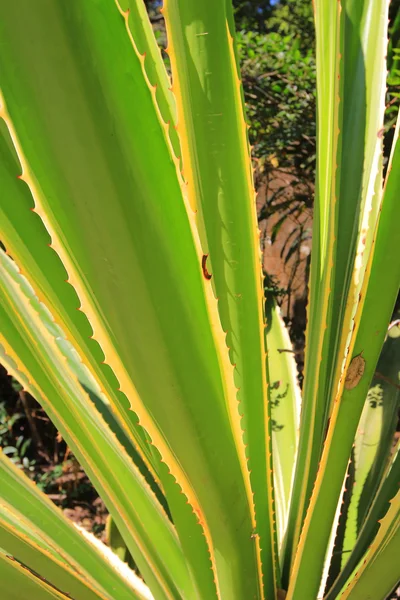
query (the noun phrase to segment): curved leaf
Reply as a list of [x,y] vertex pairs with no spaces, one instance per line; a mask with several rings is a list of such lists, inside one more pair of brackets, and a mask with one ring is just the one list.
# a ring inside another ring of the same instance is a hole
[[327,594],[325,600],[333,600],[346,582],[349,577],[368,549],[379,529],[379,522],[385,515],[390,505],[390,502],[398,490],[400,475],[400,442],[398,442],[391,462],[387,467],[385,475],[362,527],[354,547],[343,569],[340,573]]
[[[267,391],[266,353],[263,310],[263,292],[259,241],[252,174],[246,124],[244,119],[241,83],[235,52],[235,35],[231,2],[207,0],[168,0],[163,10],[166,23],[174,92],[177,100],[178,128],[182,149],[183,171],[189,201],[195,213],[203,248],[203,271],[213,287],[232,363],[235,367],[235,383],[238,388],[239,413],[244,417],[240,423],[237,404],[232,402],[230,416],[239,454],[243,454],[243,431],[249,465],[251,485],[246,486],[254,529],[253,541],[258,555],[258,570],[264,574],[265,597],[273,597],[280,578],[277,554],[272,476],[270,407]],[[243,477],[248,478],[246,461],[242,460]]]
[[104,420],[70,368],[58,345],[62,345],[62,338],[52,336],[35,309],[35,299],[27,283],[21,288],[21,278],[16,276],[17,266],[0,250],[0,319],[2,326],[0,337],[1,362],[39,402],[60,431],[86,471],[124,535],[128,546],[150,588],[162,598],[169,599],[183,597],[192,587],[180,545],[173,527],[144,479]]
[[[142,61],[133,48],[116,5],[98,0],[89,3],[56,3],[45,0],[34,8],[28,0],[19,0],[14,4],[0,5],[1,64],[4,114],[23,168],[23,180],[27,181],[34,197],[35,208],[50,234],[52,245],[59,254],[104,354],[142,425],[186,497],[206,535],[218,588],[226,585],[230,593],[244,594],[258,586],[253,524],[243,463],[231,425],[232,407],[236,407],[236,389],[214,297],[201,268],[202,254],[192,213],[188,210],[182,189],[177,159],[173,155],[154,100],[154,91],[143,78]],[[190,535],[180,530],[181,540]],[[152,165],[157,164],[157,178]],[[202,581],[203,568],[197,581]]]
[[[381,210],[374,234],[374,239],[362,291],[362,298],[355,317],[355,328],[346,363],[346,377],[342,378],[340,388],[336,397],[316,480],[294,563],[287,600],[303,598],[317,593],[332,522],[336,510],[354,439],[364,403],[381,351],[398,292],[400,277],[400,257],[397,246],[397,204],[400,185],[400,146],[397,139],[392,168],[385,189]],[[352,374],[351,363],[355,360],[356,368]]]
[[266,307],[267,325],[268,362],[271,380],[270,387],[270,396],[271,406],[274,477],[278,532],[278,538],[281,545],[285,533],[298,444],[298,433],[301,404],[301,394],[297,379],[297,370],[290,339],[278,307],[273,300],[267,299]]
[[398,558],[400,551],[400,490],[391,502],[389,510],[381,522],[378,533],[370,547],[364,560],[351,577],[349,584],[337,597],[341,600],[364,600],[369,597],[378,600],[384,600],[398,582],[399,573],[398,564]]
[[[331,416],[349,349],[353,344],[368,277],[366,273],[375,231],[375,223],[382,203],[382,141],[381,136],[385,107],[388,0],[332,2],[328,0],[315,0],[317,55],[318,136],[317,183],[313,236],[309,313],[307,328],[303,404],[304,408],[300,434],[299,452],[288,532],[288,551],[285,560],[285,577],[287,581],[293,560],[291,549],[297,545],[319,466],[328,420]],[[345,464],[340,484],[344,480]]]
[[92,545],[88,543],[82,534],[67,520],[59,509],[0,451],[0,483],[1,489],[0,512],[0,537],[2,546],[7,552],[36,573],[44,573],[48,582],[60,589],[67,590],[75,600],[101,599],[114,600],[115,596],[121,599],[135,598],[141,600],[150,599],[142,580],[135,581],[135,576],[125,577],[123,567],[115,568],[111,562]]

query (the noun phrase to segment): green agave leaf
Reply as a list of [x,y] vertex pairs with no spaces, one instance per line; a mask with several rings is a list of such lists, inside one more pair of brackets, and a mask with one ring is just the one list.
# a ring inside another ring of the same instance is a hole
[[19,600],[30,597],[35,598],[35,600],[69,600],[70,597],[50,585],[38,575],[28,569],[10,556],[0,548],[0,589],[5,600]]
[[34,202],[29,188],[17,178],[22,170],[4,120],[0,118],[0,178],[2,193],[0,208],[0,236],[8,251],[18,262],[25,275],[34,287],[39,299],[46,299],[46,303],[67,334],[69,339],[79,351],[81,357],[96,379],[112,405],[114,413],[124,431],[127,438],[152,472],[153,478],[158,479],[154,471],[152,454],[145,434],[137,424],[137,418],[129,408],[129,403],[125,396],[118,390],[119,384],[109,367],[103,363],[104,355],[96,341],[91,338],[92,334],[91,328],[84,314],[79,309],[79,300],[74,289],[66,281],[68,277],[64,267],[58,256],[50,246],[51,239],[42,221],[34,211]]
[[124,577],[123,565],[117,568],[101,553],[64,517],[62,512],[0,451],[0,476],[1,488],[0,511],[0,536],[2,547],[6,549],[7,554],[37,574],[44,574],[48,583],[65,591],[77,600],[125,598],[149,599],[151,595],[142,581],[132,573]]
[[132,37],[132,41],[135,46],[137,51],[142,57],[145,72],[149,82],[155,89],[155,98],[163,121],[168,127],[168,133],[175,155],[179,158],[181,153],[179,137],[176,128],[177,117],[175,97],[172,92],[171,82],[165,67],[160,50],[154,35],[153,29],[148,16],[146,6],[143,0],[114,0],[124,17],[127,25],[127,29]]
[[[327,362],[331,371],[326,378],[326,393],[330,400],[329,415],[332,407],[343,370],[343,360],[350,342],[356,310],[362,299],[361,289],[374,235],[374,226],[380,210],[382,199],[382,162],[386,83],[386,64],[389,2],[385,0],[368,1],[346,0],[343,9],[346,14],[342,34],[344,38],[343,83],[340,91],[341,115],[339,184],[338,193],[339,213],[337,250],[333,272],[330,319],[334,328],[329,343]],[[361,137],[353,144],[357,133]]]
[[272,299],[267,299],[266,308],[267,328],[268,362],[271,380],[270,385],[270,397],[271,405],[274,478],[279,546],[282,543],[286,529],[290,497],[292,487],[298,440],[298,432],[301,404],[301,394],[297,379],[297,370],[293,352],[293,348],[285,325],[280,313],[280,309]]
[[333,600],[338,594],[368,549],[377,534],[379,527],[379,522],[385,515],[390,505],[390,502],[398,490],[400,474],[400,442],[399,440],[391,461],[386,470],[386,472],[359,534],[355,545],[346,563],[327,594],[325,600]]
[[358,512],[358,528],[361,527],[372,501],[375,496],[388,460],[392,451],[393,439],[397,424],[397,417],[400,404],[400,321],[396,320],[390,325],[385,343],[378,363],[376,372],[372,381],[371,390],[375,386],[379,386],[379,390],[382,390],[382,396],[377,396],[382,404],[382,431],[374,460],[362,490]]
[[[340,513],[337,525],[333,527],[334,542],[329,562],[329,568],[323,591],[328,592],[341,571],[344,552],[343,551],[346,532],[346,528],[350,504],[352,497],[354,486],[355,475],[354,454],[354,449],[350,458],[343,491],[339,500],[339,505]],[[324,570],[327,565],[326,560]]]
[[364,600],[368,598],[373,598],[377,600],[384,600],[398,582],[399,573],[398,560],[400,549],[400,490],[391,502],[389,510],[381,522],[378,533],[370,547],[365,558],[350,578],[350,582],[338,597],[342,600]]
[[[232,371],[212,289],[201,268],[202,254],[193,215],[188,209],[180,179],[179,164],[173,154],[156,106],[154,92],[143,76],[141,58],[135,53],[117,5],[96,0],[90,3],[56,3],[45,0],[35,7],[27,0],[19,0],[14,4],[0,5],[0,26],[3,111],[23,168],[21,184],[28,181],[38,213],[50,235],[52,246],[58,253],[106,358],[142,425],[186,497],[205,534],[213,571],[209,569],[210,559],[207,553],[201,564],[191,564],[200,588],[215,589],[231,598],[260,595],[249,481],[239,419],[234,419],[237,401]],[[182,544],[191,544],[191,533],[178,528]],[[177,516],[169,496],[168,501],[175,522]]]
[[62,560],[60,554],[52,550],[51,546],[40,532],[32,531],[29,524],[20,513],[13,510],[11,506],[1,503],[0,508],[0,537],[2,546],[6,547],[8,554],[24,565],[29,565],[30,569],[37,573],[44,573],[48,581],[71,594],[78,600],[97,600],[112,597],[101,593],[91,581],[87,581],[80,573],[76,573],[72,566]]
[[345,553],[342,557],[342,566],[344,565],[356,541],[358,533],[358,509],[360,501],[360,497],[367,478],[375,459],[380,439],[382,435],[383,419],[383,406],[379,405],[371,404],[371,400],[372,394],[376,394],[380,391],[371,386],[368,392],[366,402],[364,406],[355,438],[354,447],[355,475],[355,485],[353,491],[349,508],[344,544],[343,548]]
[[132,570],[135,566],[133,559],[123,538],[116,524],[111,515],[108,515],[106,525],[106,537],[107,543],[115,554],[117,555],[119,559],[128,565]]
[[129,548],[150,588],[158,597],[168,599],[179,598],[193,591],[179,542],[170,522],[142,476],[101,416],[71,370],[57,343],[59,339],[51,336],[29,300],[32,294],[28,284],[21,288],[16,265],[0,250],[0,319],[2,326],[0,337],[0,354],[2,363],[39,402],[60,431],[86,471],[122,532]]
[[[269,404],[267,392],[262,276],[252,174],[246,124],[244,119],[241,84],[235,52],[232,2],[205,0],[168,0],[163,9],[167,30],[169,55],[171,60],[173,88],[177,101],[178,127],[182,150],[183,172],[190,204],[195,212],[204,252],[202,261],[203,273],[213,287],[232,362],[235,367],[235,382],[238,388],[238,398],[250,471],[255,510],[253,539],[256,550],[260,552],[266,597],[273,598],[280,578],[279,572],[274,514]],[[232,406],[231,421],[238,421],[236,406]],[[236,444],[242,445],[242,432],[239,428]],[[252,506],[252,494],[249,501]]]
[[[339,3],[319,1],[315,6],[316,31],[317,35],[317,101],[318,136],[324,136],[324,142],[318,145],[316,195],[314,206],[313,233],[313,248],[310,277],[310,295],[306,334],[305,381],[303,387],[303,413],[302,413],[298,455],[285,549],[283,571],[283,583],[287,587],[295,549],[297,545],[304,517],[304,511],[309,498],[309,481],[315,473],[323,427],[325,404],[318,403],[316,385],[318,381],[327,319],[332,270],[334,231],[337,220],[337,204],[330,201],[336,189],[336,157],[338,148],[339,126],[339,111],[337,99],[339,91],[340,49],[340,36],[341,16]],[[325,41],[325,53],[321,47],[321,35]]]
[[[160,488],[160,482],[154,468],[154,459],[149,442],[143,431],[137,424],[137,419],[129,407],[128,401],[117,389],[119,385],[108,366],[103,364],[104,356],[97,343],[90,337],[91,331],[85,315],[77,309],[79,301],[73,288],[65,282],[66,272],[58,256],[49,246],[50,237],[38,215],[32,210],[33,201],[29,188],[21,183],[15,175],[21,168],[4,121],[0,119],[0,157],[0,179],[4,193],[0,207],[1,222],[0,226],[1,238],[5,242],[9,252],[23,267],[38,296],[47,300],[53,314],[57,316],[57,321],[62,324],[74,344],[74,349],[66,339],[62,344],[66,348],[70,366],[106,421],[137,465],[161,501],[165,503]],[[64,330],[59,329],[51,319],[49,319],[40,303],[36,302],[36,309],[46,317],[45,321],[51,334],[65,338]],[[82,364],[82,356],[88,359],[85,365]],[[76,347],[79,351],[79,356],[76,355]]]
[[174,519],[174,524],[180,536],[184,553],[187,560],[191,566],[191,570],[195,578],[200,598],[206,598],[212,600],[219,597],[224,598],[220,594],[218,581],[215,575],[215,567],[213,563],[213,556],[210,550],[209,542],[204,533],[204,524],[199,518],[196,512],[188,502],[186,496],[182,494],[168,468],[166,464],[160,464],[160,474],[163,482],[164,488]]
[[317,49],[318,142],[316,203],[314,213],[309,312],[306,340],[305,375],[303,393],[303,413],[300,433],[299,452],[288,531],[284,573],[287,582],[308,504],[318,469],[328,420],[332,412],[349,345],[354,343],[354,325],[356,312],[363,301],[362,290],[382,195],[382,131],[385,106],[388,0],[367,1],[347,0],[341,3],[328,0],[316,0],[315,7]]
[[396,322],[389,327],[388,334],[379,359],[376,372],[367,395],[367,399],[361,417],[355,440],[356,484],[353,492],[346,529],[345,549],[346,553],[343,557],[343,565],[349,556],[348,552],[352,550],[369,507],[374,499],[393,446],[393,438],[397,424],[397,419],[400,397],[400,393],[396,385],[399,380],[400,350],[400,330]]
[[[92,534],[88,532],[82,527],[76,526],[85,538],[88,543],[96,548],[101,554],[105,556],[106,560],[111,563],[121,576],[129,581],[131,585],[139,595],[141,600],[154,600],[154,597],[147,586],[143,582],[141,578],[131,569],[128,562],[128,566],[120,561],[120,560],[109,547],[104,544],[96,537]],[[132,563],[134,562],[132,558]]]
[[330,534],[332,521],[336,510],[357,427],[368,390],[377,364],[397,295],[400,281],[400,257],[397,247],[397,204],[400,187],[400,148],[397,128],[392,168],[386,183],[382,205],[362,292],[362,302],[355,317],[355,339],[350,346],[346,369],[346,377],[342,379],[331,417],[319,469],[296,555],[288,593],[288,600],[312,597],[317,594],[324,556]]

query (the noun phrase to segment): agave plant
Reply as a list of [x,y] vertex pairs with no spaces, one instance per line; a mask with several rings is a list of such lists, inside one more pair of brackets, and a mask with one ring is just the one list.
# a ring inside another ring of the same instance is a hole
[[[385,92],[388,0],[315,0],[318,85],[318,157],[304,383],[301,401],[287,332],[272,301],[264,301],[251,163],[236,50],[232,7],[229,0],[169,0],[165,8],[172,87],[141,0],[16,0],[0,3],[1,125],[1,166],[0,237],[8,253],[0,252],[0,361],[42,405],[84,468],[104,502],[142,577],[137,577],[105,547],[70,524],[53,504],[3,455],[0,460],[0,587],[3,600],[37,599],[114,600],[133,598],[164,600],[239,600],[262,599],[315,600],[325,587],[328,599],[382,600],[399,579],[400,530],[399,451],[390,452],[390,425],[381,428],[379,453],[363,462],[359,423],[364,408],[398,292],[400,273],[397,202],[400,189],[400,147],[397,127],[385,182],[383,178],[382,137]],[[371,495],[352,502],[345,478],[368,484]]]

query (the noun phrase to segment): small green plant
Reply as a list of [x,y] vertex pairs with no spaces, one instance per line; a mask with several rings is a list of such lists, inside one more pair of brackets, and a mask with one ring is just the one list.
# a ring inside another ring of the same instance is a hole
[[31,443],[31,439],[24,439],[24,436],[18,436],[16,440],[14,446],[9,445],[2,448],[3,452],[8,456],[9,456],[14,463],[19,464],[29,471],[32,471],[35,461],[31,461],[26,454],[29,447]]
[[63,464],[56,464],[53,469],[44,471],[37,479],[36,483],[38,488],[39,489],[44,492],[48,492],[52,487],[58,478],[62,475],[63,469]]
[[315,51],[312,46],[306,49],[300,47],[299,38],[293,35],[273,31],[266,34],[248,31],[238,33],[238,50],[240,55],[246,104],[246,110],[250,126],[249,132],[254,156],[262,162],[268,161],[270,167],[293,168],[304,177],[313,178],[315,166]]
[[[10,401],[0,400],[0,445],[4,454],[5,454],[18,466],[24,469],[28,472],[32,472],[36,461],[29,456],[29,450],[32,442],[31,437],[21,432],[18,427],[25,416],[23,413],[16,410],[10,413]],[[18,392],[22,389],[17,381],[12,380],[12,389]]]
[[[365,405],[383,344],[395,331],[388,327],[399,288],[398,199],[400,188],[399,118],[386,174],[383,178],[382,141],[385,106],[388,0],[315,0],[317,100],[316,192],[303,389],[300,393],[289,337],[271,293],[265,306],[251,163],[230,0],[169,0],[164,8],[172,81],[168,77],[143,3],[138,0],[96,0],[76,2],[16,0],[0,3],[1,134],[0,139],[0,236],[7,253],[0,250],[0,360],[42,406],[97,489],[141,577],[134,574],[113,552],[66,520],[47,497],[1,452],[0,457],[0,586],[2,599],[123,600],[132,598],[164,600],[315,600],[319,595],[342,600],[383,600],[399,579],[400,528],[399,445],[390,453],[391,435],[380,435],[379,465],[371,454],[366,473],[359,427]],[[346,477],[362,480],[371,492],[355,505],[345,487]],[[352,519],[339,518],[343,500]]]

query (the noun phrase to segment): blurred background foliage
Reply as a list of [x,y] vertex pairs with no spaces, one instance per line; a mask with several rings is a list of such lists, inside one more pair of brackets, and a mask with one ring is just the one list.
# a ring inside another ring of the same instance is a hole
[[262,173],[265,169],[281,167],[293,169],[304,177],[313,178],[315,162],[315,41],[312,6],[310,0],[283,0],[272,6],[267,2],[237,2],[236,11],[239,49],[248,120],[250,124],[250,140],[253,147],[253,154]]
[[[312,0],[233,0],[247,116],[250,127],[249,133],[258,176],[277,168],[288,169],[304,181],[310,182],[314,180],[316,123],[315,116],[315,38]],[[387,91],[386,150],[391,146],[391,131],[400,100],[400,0],[392,0],[390,6],[390,37],[388,45],[389,86]],[[157,39],[163,50],[167,44],[161,0],[145,0]],[[164,51],[164,57],[168,66],[168,57]]]
[[[250,142],[253,147],[253,158],[257,161],[258,173],[262,173],[265,169],[278,167],[293,168],[313,179],[315,159],[315,64],[314,53],[315,40],[312,2],[308,0],[233,0],[237,33],[237,38],[247,112],[247,119],[250,125]],[[167,43],[160,0],[145,0],[160,47],[165,48]],[[168,57],[164,52],[164,57],[168,66]]]

